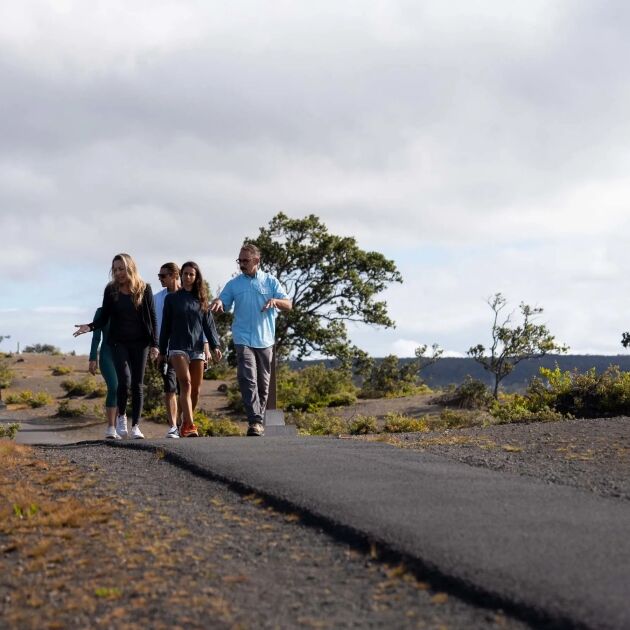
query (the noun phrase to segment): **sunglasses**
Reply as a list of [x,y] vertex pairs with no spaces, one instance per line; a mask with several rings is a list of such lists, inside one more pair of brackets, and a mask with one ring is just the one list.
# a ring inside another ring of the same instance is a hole
[[242,259],[238,258],[237,260],[236,258],[236,262],[240,264],[241,263],[247,263],[251,262],[252,259],[250,258],[246,259]]
[[163,279],[169,276],[171,274],[165,273],[159,273],[157,274],[159,279]]

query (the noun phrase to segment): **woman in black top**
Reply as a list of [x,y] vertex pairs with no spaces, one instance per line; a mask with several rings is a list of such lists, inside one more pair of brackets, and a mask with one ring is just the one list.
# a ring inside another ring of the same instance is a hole
[[160,354],[158,361],[164,361],[168,350],[168,359],[176,372],[180,391],[179,402],[184,417],[180,433],[181,437],[197,437],[198,433],[193,420],[193,414],[197,403],[204,370],[204,365],[208,358],[202,334],[206,336],[214,359],[218,362],[221,358],[220,342],[213,317],[209,310],[207,290],[200,269],[196,263],[190,261],[183,264],[180,272],[182,287],[177,291],[166,296],[164,304],[159,343]]
[[127,437],[127,430],[125,414],[129,389],[131,385],[132,405],[132,419],[131,438],[144,439],[139,427],[143,403],[143,383],[149,349],[153,360],[158,356],[157,339],[157,322],[151,287],[141,279],[134,261],[128,254],[120,253],[113,258],[111,272],[112,280],[105,288],[100,316],[89,324],[77,325],[78,329],[74,334],[76,336],[104,326],[110,321],[108,342],[111,348],[118,381],[117,398],[118,412],[117,433],[123,437]]

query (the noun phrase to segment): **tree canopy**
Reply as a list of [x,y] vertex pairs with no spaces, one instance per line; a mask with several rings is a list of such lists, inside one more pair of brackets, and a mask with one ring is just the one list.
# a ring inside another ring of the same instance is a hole
[[396,326],[388,314],[386,302],[376,298],[392,282],[403,282],[394,262],[379,253],[361,250],[354,237],[343,237],[330,234],[326,226],[314,214],[298,220],[290,218],[283,213],[278,213],[266,227],[261,227],[258,237],[245,239],[261,249],[261,267],[276,277],[285,287],[293,303],[293,310],[279,315],[276,327],[276,346],[279,358],[291,355],[302,358],[314,352],[346,361],[360,351],[353,346],[348,336],[346,322],[356,322],[387,327]]

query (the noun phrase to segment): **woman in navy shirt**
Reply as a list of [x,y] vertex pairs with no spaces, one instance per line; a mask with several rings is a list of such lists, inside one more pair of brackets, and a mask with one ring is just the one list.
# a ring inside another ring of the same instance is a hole
[[198,437],[198,432],[193,420],[193,415],[198,399],[205,364],[209,357],[204,346],[203,334],[207,337],[213,359],[218,362],[222,356],[218,334],[209,306],[208,295],[201,271],[195,262],[189,261],[181,266],[181,289],[166,296],[164,303],[163,315],[159,343],[160,353],[159,360],[164,361],[168,350],[168,360],[176,371],[180,392],[179,401],[183,416],[183,421],[180,433],[181,437]]

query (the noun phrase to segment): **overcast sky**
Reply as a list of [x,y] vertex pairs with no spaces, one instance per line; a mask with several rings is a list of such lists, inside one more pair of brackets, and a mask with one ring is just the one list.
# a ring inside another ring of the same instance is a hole
[[418,344],[436,342],[455,356],[488,339],[492,315],[485,299],[501,290],[515,309],[520,301],[545,308],[542,320],[573,353],[622,353],[621,332],[630,329],[630,265],[626,248],[630,224],[630,4],[622,1],[369,0],[301,1],[123,0],[58,1],[4,0],[0,6],[0,255],[4,284],[0,291],[0,335],[11,335],[0,350],[41,342],[86,354],[90,335],[72,339],[73,325],[89,321],[100,302],[113,255],[122,251],[135,257],[143,277],[159,290],[156,274],[163,261],[196,259],[215,291],[235,272],[234,258],[244,237],[254,237],[279,210],[295,218],[316,213],[334,234],[355,236],[362,249],[381,251],[396,262],[405,282],[383,294],[397,326],[394,330],[352,329],[353,340],[373,355],[410,356]]

